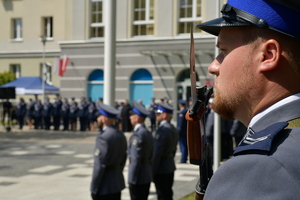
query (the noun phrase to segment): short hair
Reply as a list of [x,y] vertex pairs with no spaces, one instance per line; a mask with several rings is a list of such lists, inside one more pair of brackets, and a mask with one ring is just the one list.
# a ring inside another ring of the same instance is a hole
[[252,26],[248,26],[250,27],[244,27],[241,29],[244,33],[244,35],[243,39],[245,43],[245,44],[249,44],[254,43],[255,46],[255,41],[262,41],[262,42],[272,38],[276,40],[281,44],[282,50],[286,52],[288,56],[288,61],[291,65],[295,72],[299,74],[300,76],[300,50],[299,52],[300,41],[298,41],[289,37],[280,34],[271,30],[263,29],[258,27]]

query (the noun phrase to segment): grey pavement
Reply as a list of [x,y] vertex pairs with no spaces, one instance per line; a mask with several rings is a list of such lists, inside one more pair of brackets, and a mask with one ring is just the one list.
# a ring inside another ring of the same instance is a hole
[[[30,130],[25,126],[22,131],[13,126],[10,132],[6,131],[5,127],[0,126],[0,200],[63,200],[67,199],[78,200],[91,200],[89,189],[92,174],[94,141],[98,132],[62,131],[58,131]],[[176,154],[176,168],[173,187],[174,195],[174,200],[180,199],[185,196],[193,192],[198,176],[198,167],[190,164],[183,164],[179,163],[180,157],[179,149]],[[155,187],[151,183],[149,200],[156,200]],[[122,199],[126,200],[130,199],[128,188],[126,184],[126,188],[122,192]],[[123,172],[126,182],[128,169],[127,163]]]

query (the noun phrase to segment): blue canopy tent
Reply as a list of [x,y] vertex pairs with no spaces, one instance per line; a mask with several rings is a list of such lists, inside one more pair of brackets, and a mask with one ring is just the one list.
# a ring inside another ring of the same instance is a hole
[[[32,94],[30,95],[39,94],[43,94],[42,83],[42,79],[39,77],[20,77],[20,78],[0,86],[2,88],[11,87],[15,87],[16,89],[16,93],[17,95],[21,95]],[[45,94],[59,94],[59,88],[48,84],[45,81]]]

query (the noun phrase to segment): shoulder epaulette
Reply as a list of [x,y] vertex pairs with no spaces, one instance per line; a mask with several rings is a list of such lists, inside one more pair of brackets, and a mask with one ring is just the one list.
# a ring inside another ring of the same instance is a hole
[[245,154],[253,152],[258,153],[256,152],[261,152],[262,154],[266,154],[271,151],[272,143],[277,134],[285,128],[288,124],[287,122],[279,122],[274,124],[273,124],[268,127],[265,129],[258,132],[254,132],[251,128],[249,128],[244,138],[239,145],[235,150],[233,154],[235,156],[241,154]]

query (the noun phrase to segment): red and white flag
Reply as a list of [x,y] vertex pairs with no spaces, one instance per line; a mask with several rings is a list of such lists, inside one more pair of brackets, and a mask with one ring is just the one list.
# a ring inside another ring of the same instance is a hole
[[69,59],[65,54],[63,58],[64,59],[57,58],[56,57],[54,62],[55,64],[55,72],[54,72],[55,74],[60,76],[64,76],[65,71],[66,71]]

